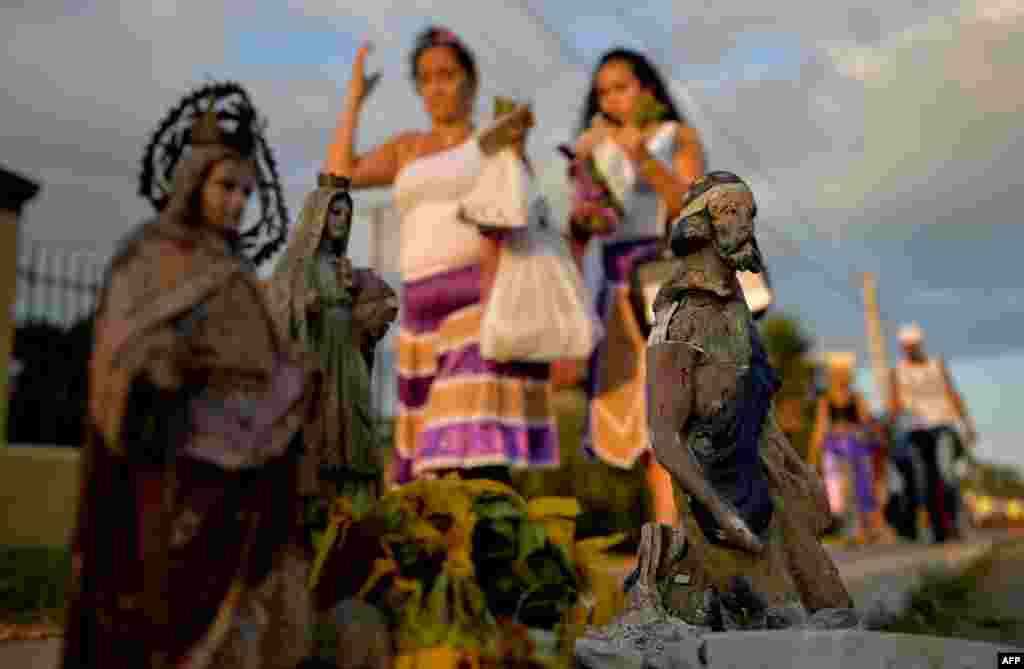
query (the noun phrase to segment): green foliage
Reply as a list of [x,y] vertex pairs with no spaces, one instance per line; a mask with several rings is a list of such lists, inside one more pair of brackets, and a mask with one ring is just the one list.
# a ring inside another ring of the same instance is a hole
[[[560,448],[560,464],[559,468],[540,470],[517,470],[512,472],[512,483],[515,490],[527,499],[539,497],[571,497],[576,499],[584,509],[577,521],[577,538],[603,536],[619,532],[626,532],[631,539],[615,547],[616,551],[633,554],[639,537],[639,529],[650,517],[650,504],[645,471],[642,465],[625,470],[590,460],[583,454],[581,441],[586,413],[586,401],[583,391],[576,389],[556,390],[554,401]],[[384,460],[390,459],[393,448],[393,417],[380,419]]]
[[512,99],[498,96],[494,100],[494,114],[495,118],[499,118],[514,111],[516,107],[516,102]]
[[334,661],[337,656],[338,649],[337,640],[337,628],[333,622],[327,622],[319,621],[313,624],[313,638],[317,656],[323,660],[332,662],[329,666],[335,666]]
[[577,590],[576,575],[569,556],[549,539],[542,525],[532,522],[508,499],[496,494],[481,496],[474,504],[474,512],[478,517],[473,538],[473,560],[478,582],[486,597],[492,615],[514,617],[530,627],[550,629],[559,623],[565,610],[576,602]]
[[774,314],[765,318],[760,325],[760,332],[766,351],[772,364],[781,376],[782,385],[776,396],[776,406],[789,402],[800,402],[801,428],[792,436],[793,446],[798,453],[806,457],[813,426],[815,406],[811,398],[815,376],[815,366],[806,355],[811,350],[813,338],[798,317],[785,314]]
[[633,120],[636,125],[640,126],[659,121],[667,117],[669,112],[669,108],[652,96],[644,96],[639,101]]
[[70,554],[66,549],[42,547],[0,547],[0,618],[28,622],[47,612],[59,611],[63,608],[67,581],[70,575]]
[[581,442],[586,412],[586,400],[582,391],[574,389],[556,391],[555,402],[561,457],[561,464],[557,469],[517,471],[513,473],[513,485],[519,493],[528,499],[543,496],[574,497],[584,510],[577,520],[577,537],[603,536],[619,532],[628,532],[633,540],[616,547],[618,551],[633,553],[640,528],[650,517],[650,506],[644,468],[639,464],[628,471],[599,462],[591,461],[583,454]]
[[767,316],[761,323],[760,329],[762,338],[766,351],[774,363],[783,364],[806,354],[811,350],[812,340],[810,334],[806,332],[800,320],[794,316],[781,313]]
[[1024,498],[1024,477],[1019,469],[1013,466],[1003,465],[995,463],[976,461],[969,479],[963,483],[963,487],[976,493],[995,497],[1018,498]]
[[[586,398],[580,389],[562,389],[556,391],[554,401],[560,448],[560,466],[554,469],[516,470],[512,472],[512,485],[526,499],[541,497],[573,497],[579,502],[583,510],[577,521],[577,539],[623,532],[629,534],[629,539],[615,547],[615,552],[634,554],[639,537],[639,528],[651,518],[651,506],[644,465],[638,464],[631,469],[625,470],[589,459],[583,454],[581,441],[586,413]],[[393,441],[391,437],[393,418],[381,420],[381,433],[389,436],[384,441],[386,457],[390,457]]]

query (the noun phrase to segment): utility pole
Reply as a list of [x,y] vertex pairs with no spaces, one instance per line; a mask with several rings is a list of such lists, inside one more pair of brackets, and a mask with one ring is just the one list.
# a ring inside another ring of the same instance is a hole
[[877,296],[877,282],[874,273],[867,272],[863,274],[863,288],[866,334],[876,386],[883,406],[887,409],[889,405],[889,367],[887,359],[885,343],[882,333],[880,313]]
[[[890,373],[886,353],[885,341],[883,337],[877,295],[877,282],[873,273],[868,272],[863,274],[863,288],[866,334],[876,386],[884,411],[889,411],[890,390],[889,379]],[[883,508],[888,497],[887,476],[887,447],[877,452],[874,460],[875,466],[875,489],[880,504]]]

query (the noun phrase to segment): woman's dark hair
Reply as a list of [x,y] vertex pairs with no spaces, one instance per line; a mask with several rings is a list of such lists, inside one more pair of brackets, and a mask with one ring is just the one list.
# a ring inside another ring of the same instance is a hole
[[410,59],[411,78],[415,86],[417,81],[419,60],[423,53],[428,49],[439,46],[445,46],[452,50],[458,63],[465,71],[470,82],[475,85],[478,80],[478,76],[475,59],[472,53],[452,31],[438,26],[433,26],[420,33],[416,39]]
[[586,131],[590,125],[592,119],[600,110],[596,81],[599,72],[608,62],[619,61],[629,65],[634,75],[643,87],[651,90],[656,100],[669,109],[665,120],[685,122],[684,118],[673,101],[663,80],[649,60],[641,53],[623,48],[616,48],[605,53],[599,61],[592,74],[583,112],[580,122],[579,133]]
[[344,202],[347,207],[348,207],[349,211],[354,213],[354,202],[349,192],[347,191],[340,191],[335,193],[328,204],[328,210],[337,202]]

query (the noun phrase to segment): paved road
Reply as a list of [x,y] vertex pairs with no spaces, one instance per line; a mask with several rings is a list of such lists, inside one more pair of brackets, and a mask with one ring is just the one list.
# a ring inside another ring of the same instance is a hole
[[0,645],[0,667],[7,669],[56,669],[58,662],[59,640],[46,640],[31,642],[10,642]]
[[999,541],[1007,537],[1006,533],[989,533],[978,535],[966,542],[935,545],[899,544],[830,551],[859,610],[868,611],[880,605],[890,610],[900,608],[907,594],[915,588],[927,572],[938,569],[955,569],[963,567],[983,554]]
[[[859,610],[867,612],[881,606],[889,610],[898,610],[909,592],[917,586],[928,571],[939,569],[958,569],[983,554],[996,543],[1013,536],[1004,531],[975,531],[965,542],[936,545],[917,544],[907,542],[850,548],[827,546]],[[623,580],[636,563],[625,558],[618,570]]]
[[[830,548],[838,568],[846,581],[859,609],[867,610],[881,603],[888,606],[898,606],[909,590],[916,586],[924,572],[937,568],[960,568],[981,555],[995,544],[1012,536],[1004,532],[976,532],[969,540],[961,543],[935,546],[905,543],[848,549]],[[48,640],[36,642],[12,642],[0,644],[0,669],[55,669],[60,641]],[[624,561],[621,570],[623,579],[633,567],[629,561]]]

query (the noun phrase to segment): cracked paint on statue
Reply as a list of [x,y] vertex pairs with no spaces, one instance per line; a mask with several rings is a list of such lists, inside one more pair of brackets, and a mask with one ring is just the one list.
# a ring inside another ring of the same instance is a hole
[[813,612],[852,608],[853,603],[834,564],[818,540],[828,521],[828,506],[820,479],[797,455],[775,423],[771,401],[781,382],[769,363],[735,274],[738,270],[758,272],[763,267],[754,232],[756,204],[748,187],[735,175],[716,171],[694,185],[672,230],[670,244],[680,263],[675,275],[661,289],[655,301],[655,324],[648,342],[648,391],[652,445],[660,462],[670,471],[683,522],[678,529],[649,523],[643,529],[637,569],[628,580],[628,609],[614,624],[590,638],[615,644],[645,628],[654,637],[660,634],[650,625],[671,623],[694,634],[712,630],[792,627],[804,623]]

